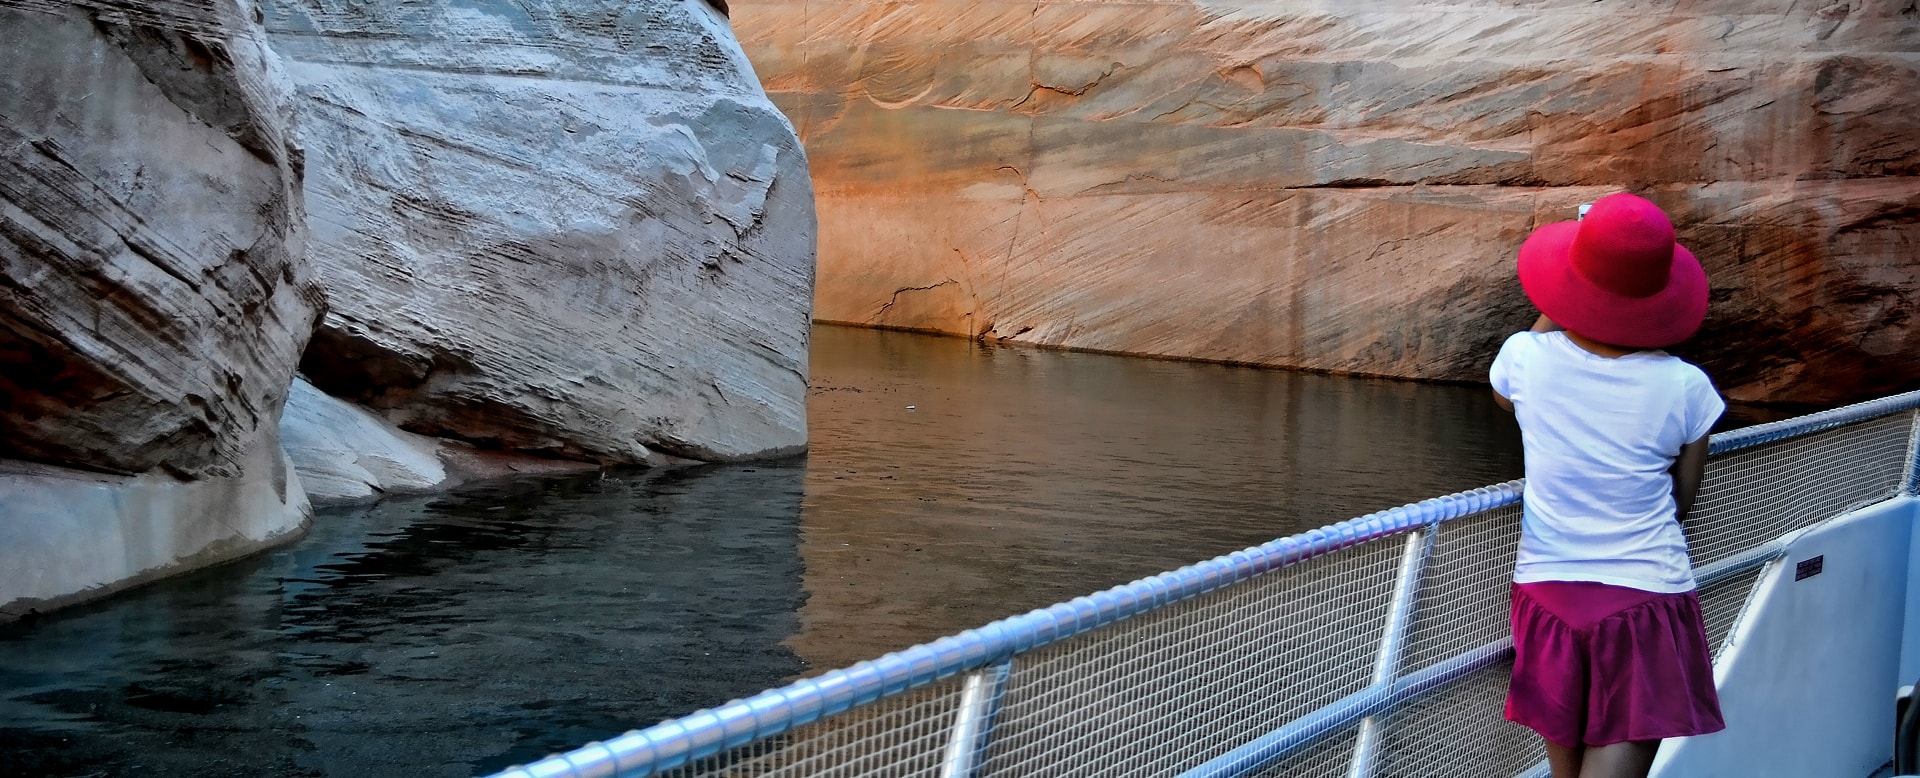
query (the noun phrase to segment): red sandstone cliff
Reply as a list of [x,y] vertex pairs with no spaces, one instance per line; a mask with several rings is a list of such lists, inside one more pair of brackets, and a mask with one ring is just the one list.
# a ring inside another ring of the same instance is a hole
[[1703,362],[1732,398],[1833,403],[1920,382],[1920,332],[1912,319],[1920,289],[1920,12],[1912,0],[1833,2],[1496,3],[1487,1],[1310,3],[1275,0],[921,0],[917,2],[745,0],[733,4],[733,23],[774,100],[795,119],[811,159],[821,219],[816,318],[1059,346],[1432,379],[1480,380],[1500,339],[1533,317],[1512,276],[1513,252],[1529,230],[1611,190],[1631,189],[1661,202],[1710,273],[1715,291],[1707,329],[1681,351]]

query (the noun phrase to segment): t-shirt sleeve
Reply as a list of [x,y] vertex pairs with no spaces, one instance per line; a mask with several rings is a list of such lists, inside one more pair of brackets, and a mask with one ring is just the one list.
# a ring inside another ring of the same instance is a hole
[[1493,389],[1510,400],[1514,398],[1514,379],[1519,370],[1519,363],[1528,341],[1527,337],[1529,333],[1522,332],[1510,336],[1503,344],[1490,369],[1489,378]]
[[1691,370],[1687,380],[1686,393],[1687,410],[1686,417],[1688,442],[1697,440],[1709,433],[1726,409],[1726,404],[1703,371],[1696,367]]

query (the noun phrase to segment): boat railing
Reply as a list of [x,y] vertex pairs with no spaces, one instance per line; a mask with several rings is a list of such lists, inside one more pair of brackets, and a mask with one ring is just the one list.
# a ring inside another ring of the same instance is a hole
[[[1501,717],[1512,648],[1507,621],[1509,580],[1520,527],[1522,481],[1515,481],[1390,509],[1227,555],[997,622],[499,773],[498,778],[693,776],[1351,776],[1511,776],[1536,774],[1544,755],[1537,737]],[[1719,653],[1762,573],[1781,556],[1791,535],[1850,510],[1917,489],[1920,391],[1713,436],[1708,473],[1686,527],[1710,639]]]

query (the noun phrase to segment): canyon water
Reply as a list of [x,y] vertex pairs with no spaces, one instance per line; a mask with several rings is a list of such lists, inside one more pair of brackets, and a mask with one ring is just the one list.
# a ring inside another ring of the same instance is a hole
[[1036,607],[1373,510],[1520,476],[1518,430],[1481,387],[1442,386],[997,346],[919,335],[822,326],[814,332],[809,403],[811,453],[791,460],[477,485],[450,493],[319,512],[309,536],[289,547],[0,629],[0,776],[462,776],[491,771]]

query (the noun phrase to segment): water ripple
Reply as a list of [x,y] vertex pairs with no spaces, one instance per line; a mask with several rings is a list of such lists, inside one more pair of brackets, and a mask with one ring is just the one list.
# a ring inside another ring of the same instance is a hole
[[1353,515],[1518,476],[1517,431],[1480,388],[1433,386],[1094,355],[997,348],[956,340],[822,326],[813,339],[809,456],[781,462],[498,484],[320,515],[310,536],[293,546],[0,631],[0,775],[459,776],[496,769],[1014,613]]

